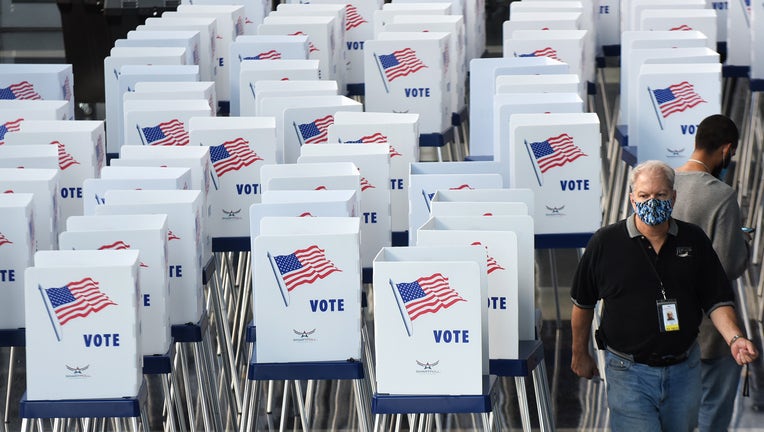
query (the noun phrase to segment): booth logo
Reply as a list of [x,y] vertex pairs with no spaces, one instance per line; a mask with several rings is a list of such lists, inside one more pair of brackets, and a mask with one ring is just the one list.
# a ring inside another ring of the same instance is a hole
[[66,378],[72,378],[79,379],[88,378],[91,376],[84,373],[90,366],[88,365],[81,367],[78,366],[72,367],[68,365],[65,365],[66,369],[71,372],[65,375]]
[[563,210],[565,206],[563,205],[558,207],[554,206],[545,205],[545,206],[548,211],[546,214],[548,216],[562,216],[566,214],[561,212]]
[[666,148],[667,154],[666,152],[666,157],[670,158],[677,157],[683,157],[682,154],[683,153],[685,149],[684,148],[680,149],[674,149]]
[[434,369],[439,363],[439,360],[431,363],[429,362],[423,362],[416,360],[417,365],[422,369],[416,369],[416,373],[439,374],[440,370]]
[[293,329],[293,333],[298,336],[292,340],[295,342],[314,342],[318,339],[312,336],[316,332],[316,328],[315,328],[311,330],[299,330]]
[[222,217],[223,220],[237,220],[241,219],[241,216],[238,216],[242,209],[233,210],[229,210],[221,209],[225,216]]

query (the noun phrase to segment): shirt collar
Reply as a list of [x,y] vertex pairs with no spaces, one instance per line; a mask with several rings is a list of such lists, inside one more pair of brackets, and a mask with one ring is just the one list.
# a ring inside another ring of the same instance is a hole
[[[636,215],[637,214],[633,214],[627,218],[626,221],[627,230],[631,239],[642,235],[642,233],[637,229],[635,221]],[[669,221],[669,226],[668,235],[676,236],[678,232],[678,226],[672,217]]]

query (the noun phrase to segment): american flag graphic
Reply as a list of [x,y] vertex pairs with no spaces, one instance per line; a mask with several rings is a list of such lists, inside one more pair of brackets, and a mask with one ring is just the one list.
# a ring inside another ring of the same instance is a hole
[[313,215],[309,212],[304,212],[297,217],[313,217]]
[[452,187],[448,189],[450,190],[473,190],[474,188],[467,184],[463,184],[461,185],[456,187]]
[[58,141],[52,141],[50,144],[57,146],[58,154],[58,161],[60,170],[65,170],[72,166],[80,163],[76,160],[67,152],[64,144]]
[[176,235],[170,230],[168,230],[168,241],[175,240],[180,240],[181,238]]
[[313,189],[317,191],[322,190],[327,190],[327,187],[322,185],[320,185],[316,187]]
[[277,60],[282,58],[281,53],[275,50],[271,50],[264,52],[260,53],[255,56],[247,57],[243,57],[242,60]]
[[299,249],[288,255],[280,255],[273,257],[275,263],[278,271],[288,290],[291,291],[297,287],[304,284],[311,284],[319,279],[323,279],[335,272],[341,271],[330,261],[325,257],[325,250],[321,249],[315,244],[303,249]]
[[546,140],[539,142],[534,142],[530,144],[533,155],[542,173],[554,167],[560,167],[581,157],[586,156],[579,147],[574,144],[573,139],[570,135],[564,133],[555,137],[551,137]]
[[661,115],[664,119],[675,113],[681,112],[706,102],[694,90],[694,86],[686,81],[661,89],[651,90],[654,96],[660,110]]
[[532,52],[516,55],[516,57],[548,57],[556,60],[560,60],[557,56],[557,51],[550,47],[544,47],[546,48],[536,50]]
[[210,146],[210,159],[215,170],[218,176],[222,176],[226,173],[233,171],[237,171],[241,168],[262,160],[249,146],[249,142],[241,138],[236,138],[235,140],[227,141],[220,145],[216,146]]
[[130,245],[121,240],[119,240],[110,244],[106,244],[99,247],[98,250],[121,250],[130,249]]
[[686,24],[682,24],[682,25],[675,27],[669,29],[669,31],[690,31],[694,29]]
[[[499,265],[495,258],[487,254],[487,274],[490,274],[495,271],[500,270],[505,270],[505,268]],[[476,246],[483,246],[488,253],[488,248],[480,242],[476,241],[471,243],[471,245]]]
[[301,136],[303,144],[311,144],[325,142],[327,141],[328,133],[328,127],[334,123],[334,118],[331,114],[317,119],[309,123],[301,124],[297,127]]
[[346,26],[345,30],[348,31],[363,24],[368,22],[359,13],[357,9],[354,5],[348,4],[346,6]]
[[379,62],[384,72],[386,79],[390,82],[398,78],[406,76],[419,71],[427,67],[417,56],[415,51],[409,47],[404,49],[395,51],[390,54],[379,55]]
[[[364,136],[355,140],[343,141],[346,143],[384,143],[388,141],[388,137],[379,132],[373,133],[375,134]],[[389,149],[390,157],[401,156],[401,154],[390,144]]]
[[86,317],[92,313],[96,313],[111,305],[117,305],[99,290],[99,283],[88,277],[78,281],[71,282],[61,287],[45,288],[44,291],[51,304],[52,311],[60,325],[64,325],[73,319],[80,317]]
[[448,279],[442,273],[436,273],[426,277],[421,277],[412,282],[402,283],[396,283],[395,286],[398,291],[403,302],[407,313],[412,321],[421,316],[428,313],[435,313],[442,309],[448,308],[461,301],[466,301],[455,290],[450,287]]
[[375,186],[370,183],[365,177],[361,177],[360,183],[361,185],[361,190],[362,192],[372,188],[375,188]]
[[[320,50],[309,40],[308,39],[309,45],[309,54],[314,52],[318,52]],[[307,35],[303,32],[301,31],[297,31],[297,32],[289,34],[287,35],[292,36],[297,36],[304,35],[309,37],[309,35]]]
[[63,84],[62,85],[62,89],[63,99],[69,101],[71,101],[72,97],[72,91],[70,81],[68,76],[66,76],[66,77]]
[[0,89],[0,99],[5,100],[38,100],[43,98],[34,90],[34,86],[28,81],[23,81]]
[[20,123],[25,119],[21,118],[11,121],[9,121],[0,126],[0,145],[4,145],[4,137],[7,132],[15,132],[20,130]]
[[140,129],[145,139],[145,144],[155,146],[186,146],[189,142],[189,134],[185,131],[183,122],[177,119],[174,119],[167,122],[163,122],[151,127],[144,127]]
[[0,246],[2,246],[8,244],[13,244],[13,242],[8,239],[4,234],[0,233]]

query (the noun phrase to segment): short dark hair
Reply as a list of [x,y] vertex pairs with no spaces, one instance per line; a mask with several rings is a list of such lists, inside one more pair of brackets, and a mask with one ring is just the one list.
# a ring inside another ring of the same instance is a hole
[[705,118],[698,126],[695,138],[695,149],[713,152],[725,144],[732,143],[733,148],[737,148],[739,137],[739,130],[733,121],[729,118],[720,114],[716,114]]

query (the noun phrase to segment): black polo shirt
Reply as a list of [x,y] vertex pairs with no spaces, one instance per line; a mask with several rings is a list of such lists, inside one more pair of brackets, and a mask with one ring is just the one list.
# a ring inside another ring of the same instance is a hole
[[[636,355],[678,355],[684,353],[696,339],[703,312],[708,314],[717,307],[724,305],[734,306],[734,297],[731,286],[709,239],[701,229],[693,224],[671,219],[667,239],[657,256],[648,240],[637,231],[633,216],[598,230],[591,239],[579,264],[571,287],[571,297],[576,306],[593,309],[600,298],[604,301],[599,334],[608,346],[620,352]],[[659,313],[656,301],[661,299],[661,280],[665,289],[667,299],[676,299],[680,329],[672,332],[660,332]]]

